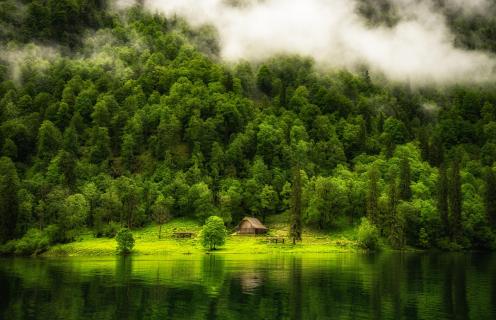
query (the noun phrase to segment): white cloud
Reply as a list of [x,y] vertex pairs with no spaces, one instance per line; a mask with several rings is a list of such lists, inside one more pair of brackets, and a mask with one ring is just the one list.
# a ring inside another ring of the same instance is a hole
[[38,70],[48,69],[53,61],[60,57],[60,53],[56,48],[52,47],[31,44],[28,45],[19,47],[19,46],[12,45],[4,47],[0,47],[0,54],[3,60],[9,64],[9,75],[11,79],[17,82],[21,80],[22,69],[27,67],[31,68],[35,68]]
[[465,13],[471,13],[471,14],[475,13],[482,14],[493,5],[494,5],[494,1],[488,0],[447,0],[445,1],[446,5],[450,6],[455,9],[459,9],[463,10]]
[[[276,54],[285,53],[312,56],[320,65],[337,68],[352,68],[357,65],[367,64],[373,71],[383,73],[387,78],[397,81],[409,81],[413,83],[434,83],[479,82],[493,79],[496,66],[494,56],[484,52],[462,50],[454,46],[454,38],[446,24],[444,16],[435,10],[431,0],[393,0],[399,9],[400,21],[393,27],[378,26],[371,28],[357,12],[355,0],[245,0],[243,6],[232,6],[225,0],[144,0],[145,5],[150,9],[167,15],[176,14],[183,16],[193,25],[212,24],[219,30],[223,58],[229,61],[235,61],[239,59],[262,60]],[[483,0],[469,1],[448,0],[451,5],[470,10],[483,8],[487,1]]]

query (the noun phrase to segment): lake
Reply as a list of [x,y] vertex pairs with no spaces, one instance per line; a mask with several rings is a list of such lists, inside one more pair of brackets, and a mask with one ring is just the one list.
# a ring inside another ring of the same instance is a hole
[[80,319],[329,319],[496,319],[496,255],[477,253],[439,253],[435,254],[413,253],[390,253],[376,254],[341,253],[317,255],[255,255],[251,256],[221,255],[153,257],[64,258],[58,259],[0,259],[0,319],[10,320],[23,319],[65,320]]

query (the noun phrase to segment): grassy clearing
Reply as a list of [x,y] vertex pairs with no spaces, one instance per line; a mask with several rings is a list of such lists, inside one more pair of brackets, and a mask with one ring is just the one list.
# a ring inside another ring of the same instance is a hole
[[[214,253],[231,254],[262,254],[285,253],[320,253],[360,251],[355,238],[355,229],[351,227],[338,229],[334,231],[323,232],[306,228],[303,233],[303,240],[294,246],[288,236],[288,227],[285,217],[281,215],[269,218],[266,224],[270,229],[268,236],[239,236],[234,233],[230,234],[226,240],[226,244]],[[136,241],[133,251],[133,255],[158,255],[189,254],[202,254],[207,252],[201,245],[199,238],[201,227],[197,222],[185,219],[176,219],[163,226],[161,239],[158,239],[158,226],[151,226],[132,231]],[[116,254],[116,243],[114,239],[104,238],[95,238],[90,234],[84,234],[78,242],[53,246],[43,256],[107,256]],[[194,232],[196,236],[191,239],[175,239],[173,233],[183,231]],[[269,243],[268,237],[285,237],[285,244]]]
[[[199,253],[204,252],[197,238],[189,239],[175,239],[173,236],[174,232],[189,231],[195,232],[197,236],[201,230],[201,226],[195,221],[183,219],[176,219],[162,226],[161,239],[158,239],[159,226],[150,226],[137,230],[133,230],[133,235],[135,239],[135,246],[132,253],[139,255],[154,255],[183,254]],[[83,235],[80,240],[75,242],[53,246],[43,256],[107,256],[116,254],[116,243],[115,239],[103,238],[95,238],[92,234],[88,233]]]

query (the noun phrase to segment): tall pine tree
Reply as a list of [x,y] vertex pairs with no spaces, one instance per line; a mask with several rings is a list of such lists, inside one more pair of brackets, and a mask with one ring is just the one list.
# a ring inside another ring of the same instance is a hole
[[0,160],[0,243],[14,238],[15,236],[17,214],[18,212],[18,202],[17,193],[19,186],[19,180],[16,168],[11,159],[7,157],[2,157]]
[[302,230],[302,220],[301,213],[302,209],[301,200],[302,191],[301,178],[301,171],[298,165],[293,170],[293,180],[290,211],[291,213],[291,223],[290,236],[292,239],[294,245],[297,240],[301,240]]
[[486,175],[486,188],[484,200],[485,200],[485,209],[487,218],[492,228],[496,228],[496,175],[492,168],[488,168]]
[[291,222],[290,225],[290,236],[294,245],[297,240],[302,240],[302,199],[301,201],[302,193],[301,168],[306,158],[308,147],[307,143],[303,140],[299,140],[296,137],[292,143],[292,148],[291,152],[293,177],[292,192],[290,203]]
[[429,151],[429,161],[431,165],[439,167],[444,161],[444,147],[443,142],[439,135],[440,134],[435,134],[432,139],[431,145]]
[[452,241],[460,240],[462,229],[461,223],[462,203],[461,177],[460,175],[460,163],[458,159],[453,161],[451,170],[449,199],[449,203],[451,222],[451,231],[450,233]]
[[366,203],[367,207],[366,207],[368,219],[375,225],[378,226],[378,220],[379,212],[378,205],[379,189],[378,185],[379,177],[379,170],[374,166],[368,171],[368,188],[367,192]]
[[386,224],[388,235],[389,240],[391,244],[394,248],[401,248],[404,242],[403,229],[403,225],[398,213],[397,207],[398,205],[400,190],[399,191],[396,179],[396,174],[393,174],[390,181],[388,193],[388,208]]
[[411,187],[411,174],[410,163],[409,158],[405,157],[401,159],[400,168],[400,175],[399,196],[400,200],[410,201],[408,200],[410,200],[412,196]]
[[449,207],[448,200],[449,186],[447,174],[446,166],[443,162],[439,169],[439,176],[437,186],[437,207],[440,217],[442,225],[443,230],[445,235],[449,235],[450,230],[449,217]]

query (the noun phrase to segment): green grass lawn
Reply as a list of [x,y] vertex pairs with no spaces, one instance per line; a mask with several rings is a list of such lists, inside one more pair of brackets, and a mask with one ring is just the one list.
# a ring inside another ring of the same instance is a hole
[[[338,228],[333,231],[318,231],[306,228],[304,229],[302,241],[293,245],[288,236],[288,228],[287,219],[282,215],[269,218],[266,224],[270,230],[267,235],[253,236],[244,236],[236,235],[234,231],[226,238],[226,244],[212,253],[233,254],[261,254],[284,253],[322,253],[359,251],[355,238],[355,231],[354,227]],[[201,245],[199,237],[201,226],[196,221],[184,219],[176,219],[162,226],[161,239],[158,239],[158,226],[151,226],[132,231],[135,239],[134,255],[162,255],[185,254],[201,254],[207,252]],[[47,256],[107,256],[116,254],[116,243],[114,239],[104,238],[95,238],[91,233],[83,235],[79,241],[54,246],[42,255]],[[176,239],[172,234],[183,231],[195,232],[195,236],[190,239]],[[271,243],[267,240],[271,237],[285,237],[285,243]]]

